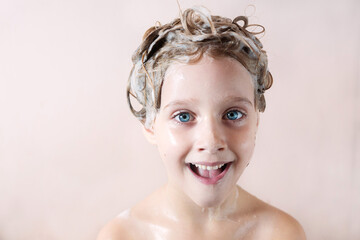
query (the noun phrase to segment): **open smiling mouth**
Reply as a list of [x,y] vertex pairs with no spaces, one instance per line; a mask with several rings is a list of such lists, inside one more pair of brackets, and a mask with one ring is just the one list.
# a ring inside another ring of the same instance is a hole
[[208,185],[212,184],[216,184],[218,181],[224,177],[230,167],[232,163],[233,162],[229,162],[229,163],[220,164],[215,166],[210,166],[198,164],[189,163],[187,164],[192,173],[196,176],[195,177],[203,183]]

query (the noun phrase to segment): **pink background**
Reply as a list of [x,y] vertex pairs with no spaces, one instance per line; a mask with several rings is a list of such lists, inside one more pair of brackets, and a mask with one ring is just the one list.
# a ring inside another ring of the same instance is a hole
[[[146,142],[138,122],[131,115],[126,103],[125,88],[131,65],[130,56],[139,44],[144,31],[158,20],[163,24],[178,16],[176,0],[129,1],[111,0],[98,1],[78,0],[67,1],[61,0],[1,0],[0,5],[0,240],[56,239],[79,240],[94,239],[101,226],[122,211],[142,199],[166,181],[165,172],[155,147]],[[309,239],[350,240],[360,239],[360,14],[360,2],[356,0],[331,1],[325,0],[279,1],[180,0],[183,9],[195,5],[206,5],[213,14],[234,17],[245,14],[250,16],[250,22],[263,24],[268,30],[262,40],[269,56],[271,71],[274,77],[274,84],[267,94],[268,109],[262,114],[255,156],[239,182],[247,191],[293,215],[303,226]]]

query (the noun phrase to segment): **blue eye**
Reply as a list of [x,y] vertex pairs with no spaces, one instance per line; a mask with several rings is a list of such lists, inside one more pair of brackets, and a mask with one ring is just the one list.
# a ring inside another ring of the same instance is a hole
[[241,111],[234,110],[230,110],[232,111],[228,111],[226,114],[226,118],[230,120],[237,120],[241,118],[242,116],[243,118],[243,113],[239,112]]
[[190,113],[184,112],[183,113],[179,113],[178,116],[177,114],[175,118],[179,121],[182,122],[189,122],[191,118],[191,117]]

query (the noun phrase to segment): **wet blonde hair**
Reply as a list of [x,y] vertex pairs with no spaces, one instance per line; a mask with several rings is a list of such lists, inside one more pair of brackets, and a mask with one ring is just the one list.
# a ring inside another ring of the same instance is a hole
[[[178,18],[167,24],[163,25],[158,24],[150,28],[145,32],[142,43],[132,56],[133,66],[129,77],[127,89],[127,97],[129,106],[132,112],[147,128],[151,127],[161,103],[161,89],[166,71],[170,65],[176,62],[191,64],[198,62],[205,53],[213,58],[222,57],[230,57],[235,59],[241,63],[249,72],[253,79],[255,96],[255,104],[257,109],[262,113],[265,109],[266,105],[264,96],[264,92],[271,87],[273,80],[271,74],[268,70],[268,62],[266,52],[262,50],[263,46],[255,35],[264,32],[264,28],[259,25],[249,25],[247,17],[243,16],[238,16],[233,20],[223,17],[210,15],[209,11],[203,7],[196,7],[185,10]],[[142,105],[140,110],[135,110],[131,101],[130,96],[132,96]],[[256,26],[261,27],[262,31],[255,33],[247,29],[252,26]]]

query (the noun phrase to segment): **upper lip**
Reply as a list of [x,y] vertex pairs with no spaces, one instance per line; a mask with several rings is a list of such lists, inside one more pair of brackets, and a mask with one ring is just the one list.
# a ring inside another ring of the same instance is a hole
[[226,162],[221,161],[217,162],[188,162],[189,165],[190,163],[195,165],[196,164],[207,166],[216,166],[218,165],[230,163],[231,162]]

